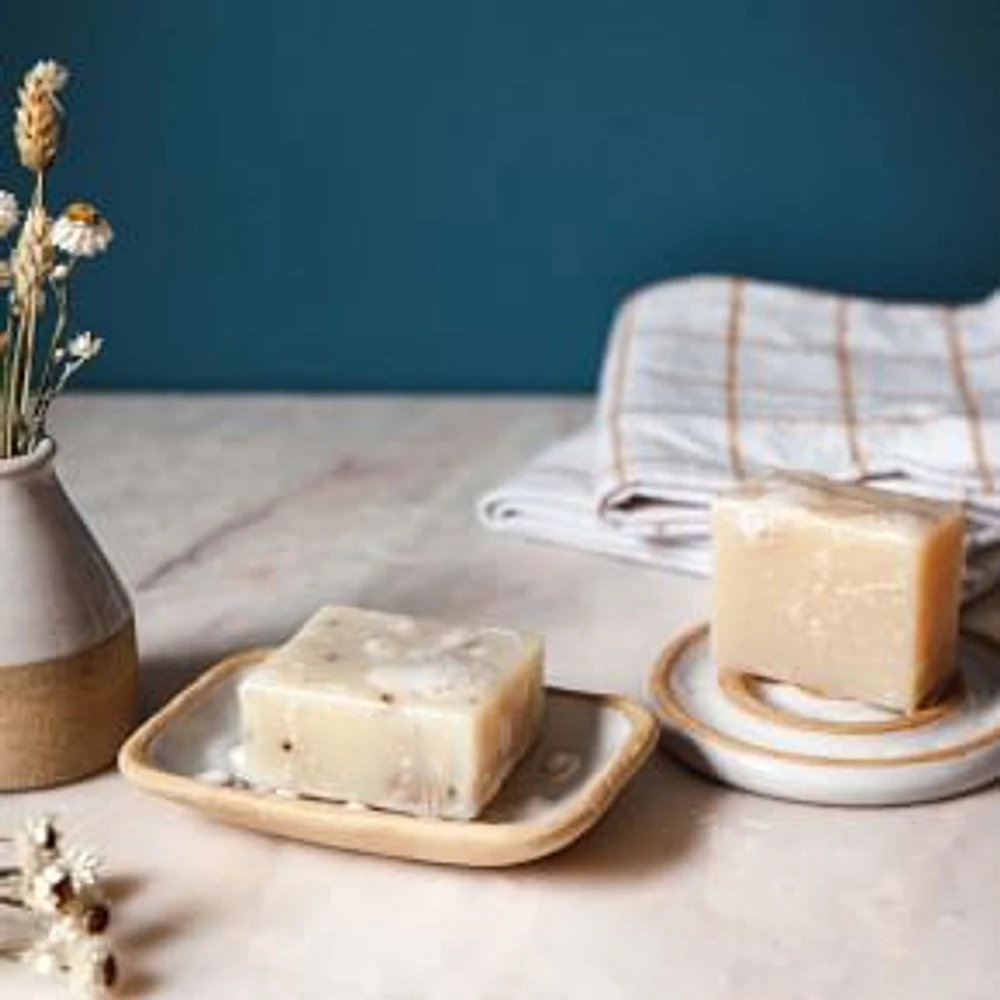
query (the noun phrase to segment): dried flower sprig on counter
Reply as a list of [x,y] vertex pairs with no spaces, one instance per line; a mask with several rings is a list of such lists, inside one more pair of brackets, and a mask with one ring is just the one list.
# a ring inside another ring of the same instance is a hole
[[[65,113],[60,96],[69,79],[66,69],[52,60],[39,62],[26,74],[19,89],[14,128],[15,143],[21,164],[34,174],[33,193],[22,218],[15,195],[0,190],[0,240],[10,240],[13,245],[8,260],[0,260],[0,287],[9,287],[7,325],[0,338],[0,459],[31,453],[45,435],[47,414],[53,401],[76,372],[99,352],[103,341],[89,333],[70,333],[69,281],[78,262],[105,252],[114,235],[110,224],[92,204],[79,201],[70,204],[53,220],[45,207],[46,177],[59,153]],[[54,310],[47,310],[49,295],[54,302]]]
[[0,904],[21,915],[24,934],[18,941],[0,942],[0,956],[22,962],[41,975],[60,979],[78,996],[92,998],[107,996],[119,980],[118,962],[104,935],[111,921],[111,912],[100,885],[100,863],[93,853],[77,848],[64,849],[60,832],[49,817],[28,820],[10,838],[0,838],[12,846],[12,865],[0,868]]

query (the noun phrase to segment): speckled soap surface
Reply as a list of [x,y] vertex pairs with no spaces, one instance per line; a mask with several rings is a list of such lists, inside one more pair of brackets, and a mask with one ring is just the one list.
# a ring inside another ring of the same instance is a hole
[[421,815],[471,820],[488,804],[538,733],[543,708],[541,639],[494,627],[467,627],[358,608],[327,606],[318,610],[292,639],[245,675],[239,690],[242,740],[247,777],[259,786]]
[[899,711],[914,711],[931,693],[941,690],[955,670],[961,583],[964,558],[964,520],[961,506],[906,496],[866,486],[839,484],[815,475],[775,474],[745,482],[715,500],[712,511],[714,579],[713,583],[712,646],[717,665],[724,671],[748,673],[792,683],[835,697],[853,698]]
[[[135,996],[167,1000],[312,1000],[319,996],[363,1000],[642,1000],[667,996],[687,1000],[896,1000],[996,1000],[1000,905],[1000,786],[956,800],[898,810],[797,806],[726,789],[657,754],[600,825],[571,849],[527,868],[496,872],[425,866],[302,845],[224,826],[132,787],[113,772],[60,790],[0,797],[0,826],[8,828],[29,812],[56,811],[73,840],[92,844],[105,856],[113,884],[113,935]],[[593,401],[565,398],[198,397],[89,395],[68,399],[54,411],[63,480],[136,595],[142,658],[142,701],[147,714],[232,650],[281,644],[313,610],[328,600],[463,621],[495,621],[545,634],[548,684],[643,697],[647,675],[670,636],[708,616],[708,583],[556,547],[525,544],[479,528],[472,512],[476,498],[546,445],[584,426]],[[0,964],[2,1000],[58,1000],[50,984]],[[1000,605],[991,598],[971,612],[967,625],[1000,637]]]

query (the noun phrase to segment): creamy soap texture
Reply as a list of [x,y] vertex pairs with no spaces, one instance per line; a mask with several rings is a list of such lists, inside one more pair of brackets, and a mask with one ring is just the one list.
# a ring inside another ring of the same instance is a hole
[[720,671],[737,671],[793,683],[831,696],[852,698],[903,711],[912,711],[945,682],[955,668],[965,525],[960,506],[904,496],[862,486],[836,484],[817,476],[779,474],[746,483],[715,501],[712,513],[714,560],[712,639],[714,656]]
[[296,636],[242,679],[239,694],[242,736],[248,777],[257,784],[308,795],[416,814],[461,819],[474,818],[487,804],[536,736],[543,711],[542,644],[538,638],[499,628],[461,628],[432,621],[351,608],[325,607],[315,614]]

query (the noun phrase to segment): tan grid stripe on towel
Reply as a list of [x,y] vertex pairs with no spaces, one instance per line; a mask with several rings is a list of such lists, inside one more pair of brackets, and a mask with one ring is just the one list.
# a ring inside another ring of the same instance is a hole
[[614,370],[610,387],[610,398],[608,408],[608,418],[610,431],[613,469],[620,486],[626,486],[628,479],[622,428],[622,415],[625,380],[628,368],[631,343],[636,325],[636,314],[638,310],[638,295],[631,298],[625,306],[620,321],[620,327],[615,338]]
[[993,470],[988,457],[981,425],[981,416],[979,406],[967,374],[962,341],[962,333],[953,309],[944,309],[942,316],[947,335],[951,370],[957,388],[961,397],[968,421],[971,446],[974,459],[985,494],[994,493],[995,480]]
[[835,299],[834,308],[835,349],[837,363],[839,388],[842,403],[844,423],[851,460],[860,476],[865,476],[867,471],[859,439],[851,357],[850,352],[850,305],[846,298]]
[[[991,410],[1000,388],[992,362],[1000,357],[1000,293],[950,312],[938,306],[865,300],[726,277],[696,276],[647,287],[617,312],[603,372],[597,418],[592,425],[550,449],[485,500],[484,519],[506,530],[691,572],[710,570],[708,500],[716,491],[753,470],[790,465],[829,475],[891,478],[890,488],[940,499],[966,500],[970,515],[970,550],[977,553],[1000,537],[1000,417]],[[976,566],[977,587],[993,576]]]
[[743,478],[745,474],[745,466],[741,447],[739,422],[740,418],[739,403],[739,350],[745,303],[743,279],[735,278],[731,280],[729,320],[727,326],[725,342],[726,351],[725,382],[727,439],[730,466],[734,477]]
[[[940,352],[911,349],[902,354],[897,351],[888,352],[869,346],[865,350],[866,355],[872,358],[881,357],[895,364],[905,365],[911,363],[940,362]],[[771,341],[759,334],[753,338],[753,347],[755,352],[786,355],[790,348],[788,343]],[[983,361],[1000,358],[1000,343],[963,351],[964,355],[968,360]],[[656,339],[664,341],[676,340],[690,343],[691,329],[674,329],[664,326],[657,326]],[[829,352],[828,344],[818,341],[814,343],[803,342],[794,344],[792,350],[804,355],[816,354],[825,355]],[[706,327],[698,330],[698,338],[726,340],[726,328],[723,324],[718,329]],[[905,388],[897,386],[889,388],[902,395],[907,395]]]
[[[754,395],[769,397],[795,399],[842,398],[842,388],[800,387],[779,384],[749,383],[745,377],[740,379],[740,391],[743,398]],[[689,387],[724,391],[724,378],[714,378],[701,375],[691,375],[680,371],[670,373],[650,370],[645,376],[652,382],[661,384],[674,390]],[[891,401],[896,399],[910,403],[931,405],[947,403],[953,399],[953,392],[922,393],[897,387],[879,385],[877,395]]]

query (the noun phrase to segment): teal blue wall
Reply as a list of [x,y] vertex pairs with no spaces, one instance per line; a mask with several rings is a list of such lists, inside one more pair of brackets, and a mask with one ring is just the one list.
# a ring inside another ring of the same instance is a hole
[[0,87],[9,95],[22,68],[37,55],[54,55],[71,65],[71,149],[52,179],[57,196],[90,195],[105,207],[119,234],[112,252],[81,281],[82,320],[107,336],[109,351],[93,369],[90,384],[146,388],[574,389],[591,385],[612,305],[628,288],[651,279],[702,270],[731,271],[887,296],[965,298],[992,288],[1000,261],[1000,3],[933,0],[558,0],[109,0],[7,3],[3,9]]

